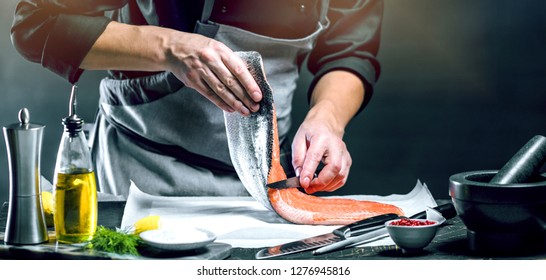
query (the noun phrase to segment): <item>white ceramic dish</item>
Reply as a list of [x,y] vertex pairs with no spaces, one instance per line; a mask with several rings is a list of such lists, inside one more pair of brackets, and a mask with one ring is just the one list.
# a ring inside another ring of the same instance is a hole
[[140,234],[141,239],[147,244],[158,249],[176,251],[192,250],[202,248],[215,241],[217,235],[205,229],[188,227],[187,228],[160,229],[145,231]]

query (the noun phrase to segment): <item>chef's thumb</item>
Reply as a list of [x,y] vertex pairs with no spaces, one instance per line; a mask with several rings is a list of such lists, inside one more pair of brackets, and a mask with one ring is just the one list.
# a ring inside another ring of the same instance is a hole
[[296,176],[300,176],[303,166],[307,150],[307,146],[305,137],[297,137],[297,134],[292,143],[292,165],[295,171],[296,175]]

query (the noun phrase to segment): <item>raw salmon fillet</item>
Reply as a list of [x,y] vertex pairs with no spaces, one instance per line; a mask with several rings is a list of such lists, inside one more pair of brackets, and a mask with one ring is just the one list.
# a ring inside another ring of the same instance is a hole
[[298,224],[317,225],[343,225],[374,216],[389,213],[403,215],[403,211],[394,205],[383,203],[342,198],[327,198],[309,195],[296,188],[282,189],[267,189],[267,184],[286,179],[286,174],[280,163],[280,149],[272,90],[265,78],[261,57],[257,52],[237,52],[247,63],[250,71],[255,78],[262,91],[263,97],[260,106],[260,110],[247,118],[235,113],[224,112],[230,155],[236,171],[244,186],[252,196],[266,207],[274,211],[285,220]]

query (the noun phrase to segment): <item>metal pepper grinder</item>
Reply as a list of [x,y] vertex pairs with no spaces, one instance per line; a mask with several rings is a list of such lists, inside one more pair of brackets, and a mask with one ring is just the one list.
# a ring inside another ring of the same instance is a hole
[[44,125],[31,123],[29,121],[29,114],[28,109],[24,108],[19,111],[19,123],[11,124],[3,128],[6,145],[9,164],[10,185],[9,192],[9,204],[4,241],[7,244],[22,245],[42,243],[48,241],[48,233],[43,210],[41,198],[41,177],[40,168],[41,150]]

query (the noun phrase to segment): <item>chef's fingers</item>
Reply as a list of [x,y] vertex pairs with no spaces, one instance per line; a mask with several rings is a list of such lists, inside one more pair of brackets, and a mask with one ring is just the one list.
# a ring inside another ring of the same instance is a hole
[[[221,56],[221,60],[211,60],[209,66],[210,68],[218,78],[218,83],[214,89],[220,94],[222,92],[226,92],[223,94],[233,94],[248,110],[255,112],[259,109],[259,105],[256,101],[252,100],[256,90],[260,91],[258,86],[248,70],[245,63],[237,56],[231,52],[231,55],[225,54]],[[243,83],[248,87],[252,89],[252,94],[250,93],[244,88]],[[247,77],[251,77],[249,82]]]
[[316,192],[332,192],[342,187],[345,183],[343,180],[337,179],[333,181],[332,182],[332,183],[326,186],[321,185],[317,187],[311,186],[309,188],[305,189],[305,192],[309,194],[312,194]]
[[327,190],[324,191],[331,192],[335,191],[342,187],[345,183],[342,179],[340,182],[339,180],[336,184],[332,184]]
[[258,103],[262,98],[262,93],[259,86],[254,78],[249,71],[247,66],[245,62],[239,57],[234,54],[234,55],[222,58],[224,63],[229,70],[238,81],[243,88],[246,92],[245,96],[250,98],[249,104]]
[[192,67],[187,68],[187,71],[181,71],[176,73],[177,77],[187,86],[194,89],[224,111],[230,112],[239,111],[241,114],[250,113],[244,106],[230,91],[224,90],[225,87],[220,86],[222,83],[206,64],[199,60],[195,60],[192,65]]
[[[225,44],[198,34],[192,34],[191,42],[185,41],[176,42],[168,61],[168,69],[181,81],[187,86],[197,90],[201,94],[226,111],[238,111],[244,115],[249,115],[251,110],[259,110],[259,105],[255,103],[261,100],[261,90],[249,71],[245,62]],[[211,92],[201,85],[202,81],[213,91]],[[223,104],[227,104],[231,109],[227,109]],[[211,93],[215,93],[218,97],[211,96]],[[218,98],[224,102],[219,102]]]
[[335,191],[345,185],[346,181],[348,177],[347,175],[348,175],[347,171],[340,172],[330,183],[325,186],[322,186],[321,190],[320,191],[328,192],[332,192]]
[[292,151],[291,158],[292,156],[292,165],[295,171],[296,175],[296,176],[300,176],[305,158],[306,152],[307,152],[308,142],[306,138],[304,133],[299,133],[299,130],[295,135],[293,140],[291,149]]
[[348,150],[346,148],[344,151],[344,166],[342,170],[338,175],[335,181],[339,179],[338,183],[333,184],[329,189],[330,192],[334,191],[340,188],[346,184],[350,171],[352,164],[352,158]]
[[229,106],[234,110],[246,116],[250,114],[250,110],[233,94],[233,92],[222,83],[215,73],[214,73],[208,68],[203,68],[199,70],[201,72],[201,76],[203,80],[213,92]]
[[231,113],[235,111],[235,110],[216,94],[205,82],[201,80],[201,81],[198,82],[193,84],[192,87],[199,92],[206,98],[218,107],[223,110]]
[[[201,62],[196,64],[194,68],[205,81],[224,102],[243,115],[250,115],[250,110],[257,111],[260,106],[251,98],[261,99],[261,93],[259,87],[247,68],[246,63],[229,48],[223,44],[219,43],[212,48],[207,48],[200,51],[199,58]],[[249,94],[245,89],[250,89]]]
[[[322,137],[319,133],[314,135],[310,136],[308,148],[305,155],[301,170],[300,177],[300,185],[305,189],[308,187],[313,179],[318,166],[327,152],[327,144],[328,138]],[[323,177],[323,180],[331,181],[331,178]],[[329,167],[326,165],[325,169]],[[324,169],[320,172],[324,172]]]
[[246,97],[244,90],[235,77],[224,67],[224,69],[215,69],[215,73],[218,79],[218,84],[216,84],[214,88],[216,92],[220,93],[224,92],[224,94],[232,94],[240,101],[249,109],[257,104],[251,100],[247,95]]
[[344,142],[340,139],[336,138],[328,138],[328,145],[323,158],[324,167],[318,175],[318,177],[323,184],[323,186],[331,185],[334,180],[339,176],[344,176],[346,171],[346,146]]
[[311,193],[319,191],[332,192],[338,189],[344,185],[348,177],[348,175],[352,161],[350,154],[346,150],[342,149],[340,152],[341,155],[340,158],[332,158],[331,156],[327,156],[324,161],[325,166],[315,179],[311,181],[310,187],[304,190],[308,193]]

